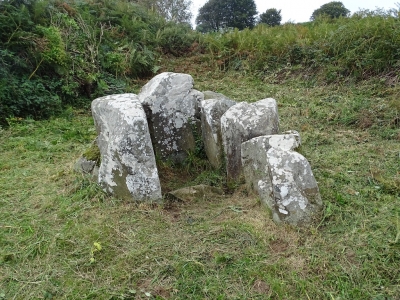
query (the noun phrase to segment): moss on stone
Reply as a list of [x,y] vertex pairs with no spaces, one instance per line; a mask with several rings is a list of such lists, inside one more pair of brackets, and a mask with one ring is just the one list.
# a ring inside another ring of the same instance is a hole
[[95,161],[96,161],[96,165],[99,166],[100,164],[100,150],[95,141],[94,141],[88,149],[84,152],[82,156],[88,160]]

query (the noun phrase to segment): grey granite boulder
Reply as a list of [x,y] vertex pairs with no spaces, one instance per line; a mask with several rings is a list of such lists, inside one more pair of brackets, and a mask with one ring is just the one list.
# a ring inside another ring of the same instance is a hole
[[[195,148],[195,142],[196,130],[200,130],[200,114],[199,103],[204,97],[202,93],[193,89],[193,78],[187,74],[165,72],[156,76],[147,83],[142,89],[138,96],[146,112],[155,151],[158,156],[165,160],[171,160],[175,162],[183,162],[187,156],[188,151],[193,151]],[[198,135],[201,135],[199,131]]]
[[[205,151],[209,161],[212,166],[217,169],[222,166],[223,150],[222,144],[221,127],[221,116],[232,106],[236,104],[236,102],[226,98],[221,97],[220,99],[210,99],[201,101],[201,123],[202,135]],[[205,94],[206,97],[206,91]]]
[[300,136],[297,131],[292,131],[286,134],[259,136],[242,143],[241,148],[241,158],[243,173],[246,183],[247,188],[259,194],[258,183],[260,179],[265,181],[269,174],[267,153],[272,147],[281,148],[285,150],[293,150],[300,146]]
[[247,185],[254,189],[260,196],[262,202],[271,210],[274,221],[278,223],[282,222],[294,225],[303,225],[312,221],[313,216],[322,209],[322,202],[317,183],[314,177],[309,163],[302,155],[294,151],[292,151],[300,145],[300,136],[296,131],[292,131],[286,134],[263,136],[252,139],[242,144],[242,156],[243,170]]
[[276,134],[279,130],[279,119],[277,105],[276,101],[270,97],[250,104],[245,102],[239,103],[231,107],[225,112],[221,118],[221,128],[223,145],[226,158],[227,178],[228,181],[235,181],[239,179],[242,171],[241,162],[241,144],[246,141],[258,136]]
[[98,134],[97,143],[100,150],[101,158],[101,163],[98,176],[98,181],[104,190],[112,194],[116,197],[138,201],[157,201],[161,200],[161,190],[155,158],[149,132],[148,125],[145,113],[137,95],[133,94],[122,94],[108,96],[96,99],[92,103],[92,112]]
[[[263,202],[272,204],[271,208],[273,219],[276,223],[283,222],[298,226],[310,223],[315,215],[322,209],[322,202],[317,183],[314,177],[309,163],[305,157],[295,151],[272,148],[267,152],[269,171],[269,178],[265,181],[259,181],[259,189],[265,192],[260,194]],[[268,180],[272,186],[272,191],[264,188]]]

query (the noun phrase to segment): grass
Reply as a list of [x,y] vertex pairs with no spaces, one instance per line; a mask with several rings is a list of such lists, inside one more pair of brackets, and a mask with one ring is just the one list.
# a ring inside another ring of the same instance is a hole
[[[192,64],[192,58],[170,62],[165,70],[190,72],[194,77],[197,89],[220,92],[238,101],[254,101],[273,96],[278,102],[282,130],[295,129],[301,133],[302,143],[301,152],[310,162],[319,185],[325,206],[323,219],[309,228],[295,228],[275,225],[256,197],[239,187],[222,201],[203,199],[163,206],[129,203],[107,196],[87,178],[73,172],[74,163],[95,138],[93,122],[89,114],[70,111],[63,116],[46,121],[10,119],[10,127],[0,131],[0,290],[0,299],[329,299],[400,299],[400,210],[399,206],[400,180],[398,86],[389,86],[378,78],[356,84],[337,85],[318,85],[293,76],[280,79],[278,84],[268,78],[261,79],[242,73],[219,72],[201,56],[202,64]],[[197,176],[192,172],[177,172],[167,165],[162,168],[166,189],[172,189],[190,183],[221,183],[220,174],[208,170]]]

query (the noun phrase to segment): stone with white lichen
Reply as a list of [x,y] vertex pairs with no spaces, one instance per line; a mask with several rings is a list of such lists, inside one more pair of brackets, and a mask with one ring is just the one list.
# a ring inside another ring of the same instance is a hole
[[205,151],[209,161],[212,166],[216,169],[220,168],[222,166],[223,152],[221,130],[221,118],[224,113],[232,106],[236,104],[236,102],[227,98],[220,94],[214,93],[208,91],[203,94],[208,97],[213,96],[220,98],[218,99],[209,99],[201,101],[201,123],[202,135]]
[[163,160],[171,160],[175,162],[182,163],[185,159],[189,151],[194,151],[195,147],[196,134],[200,135],[200,115],[199,102],[204,99],[204,95],[193,88],[193,78],[187,74],[165,72],[156,76],[147,83],[142,89],[138,96],[146,112],[153,141],[156,154]]
[[313,174],[309,163],[304,156],[294,151],[300,144],[300,135],[295,131],[291,131],[286,134],[278,135],[271,135],[254,138],[242,144],[242,160],[244,173],[247,185],[255,190],[260,196],[262,202],[271,210],[274,221],[278,223],[282,222],[294,225],[302,225],[310,223],[314,215],[322,209],[322,202],[319,191],[318,186]]
[[228,181],[237,181],[242,174],[241,153],[241,144],[246,141],[258,136],[274,134],[278,133],[279,129],[279,119],[277,105],[276,101],[270,97],[250,104],[245,102],[241,102],[231,107],[225,112],[221,118],[221,128],[222,138],[226,162],[227,177]]
[[98,134],[97,143],[99,147],[101,156],[101,162],[98,175],[98,182],[104,190],[119,198],[141,201],[160,201],[162,197],[160,183],[154,154],[145,112],[136,94],[121,94],[102,97],[94,100],[91,107],[93,116]]

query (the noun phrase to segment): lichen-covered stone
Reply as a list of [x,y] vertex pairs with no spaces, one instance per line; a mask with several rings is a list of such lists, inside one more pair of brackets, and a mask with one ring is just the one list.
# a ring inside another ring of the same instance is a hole
[[313,215],[319,211],[322,207],[322,202],[317,183],[314,177],[309,163],[302,155],[294,151],[300,144],[300,134],[296,131],[289,131],[285,134],[261,136],[242,143],[241,154],[242,158],[243,170],[247,186],[258,193],[262,202],[271,210],[274,221],[279,223],[282,222],[294,225],[303,225],[309,223],[312,219]]
[[278,133],[279,129],[279,121],[277,105],[276,101],[270,97],[251,104],[244,102],[239,103],[231,107],[225,112],[221,118],[221,128],[223,144],[226,159],[227,177],[228,181],[235,181],[239,179],[242,171],[241,162],[241,144],[246,141],[258,136],[274,134]]
[[[286,134],[276,135],[269,135],[256,137],[242,143],[241,148],[241,158],[243,173],[246,183],[248,189],[260,193],[258,186],[258,182],[261,180],[265,181],[268,176],[268,166],[267,151],[273,147],[280,148],[284,150],[293,150],[300,146],[300,136],[297,131],[291,131]],[[270,182],[266,182],[269,184],[268,188],[270,188]]]
[[170,160],[180,163],[184,161],[187,156],[188,151],[193,151],[195,148],[195,135],[193,131],[200,127],[200,118],[199,103],[204,97],[202,93],[193,89],[193,78],[187,74],[165,72],[156,76],[145,85],[138,96],[146,112],[147,117],[149,121],[150,132],[152,136],[155,150],[160,157],[165,160]]
[[99,147],[101,155],[101,163],[98,176],[98,181],[104,190],[119,198],[132,199],[138,201],[157,201],[161,200],[161,191],[157,168],[147,122],[146,115],[136,94],[121,94],[108,96],[96,99],[92,103],[92,112],[98,134],[97,143]]
[[232,106],[236,104],[236,102],[232,100],[225,98],[221,97],[221,99],[210,99],[201,101],[201,122],[202,136],[206,154],[210,163],[213,167],[217,169],[222,166],[223,150],[222,144],[221,127],[221,116]]
[[83,156],[81,156],[77,161],[74,166],[74,170],[77,172],[81,173],[88,174],[92,173],[93,170],[96,165],[96,161],[90,160]]
[[[322,202],[317,183],[314,177],[309,163],[305,157],[294,151],[271,147],[267,153],[269,176],[266,181],[259,180],[259,189],[265,191],[261,194],[262,201],[270,205],[274,221],[278,223],[283,222],[295,225],[304,225],[312,221],[314,215],[322,209]],[[271,186],[272,187],[265,187],[266,184]],[[268,179],[271,182],[267,184]]]

